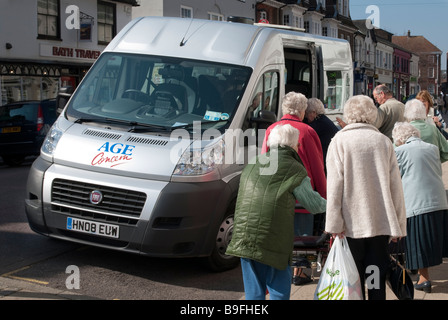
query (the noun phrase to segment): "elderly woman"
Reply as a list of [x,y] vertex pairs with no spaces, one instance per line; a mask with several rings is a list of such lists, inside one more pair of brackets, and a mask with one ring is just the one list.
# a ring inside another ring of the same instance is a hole
[[377,110],[372,99],[366,96],[359,95],[349,99],[344,106],[344,117],[348,124],[335,135],[330,144],[326,160],[328,181],[327,190],[326,232],[336,235],[346,236],[360,276],[362,288],[364,287],[366,267],[373,265],[378,266],[380,285],[368,288],[368,299],[385,299],[385,282],[389,261],[388,245],[391,238],[398,238],[406,235],[406,215],[403,191],[400,174],[393,145],[390,139],[379,131],[374,125],[377,115]]
[[426,109],[424,105],[420,100],[416,99],[412,99],[407,102],[405,106],[404,117],[406,121],[410,123],[420,131],[421,139],[426,142],[433,144],[437,146],[439,150],[440,159],[442,163],[448,160],[448,141],[444,137],[441,132],[437,129],[435,125],[428,124],[427,120],[426,122],[427,116]]
[[307,108],[305,114],[304,122],[311,126],[316,132],[320,138],[323,154],[323,158],[325,162],[328,146],[334,135],[338,132],[338,128],[325,114],[325,109],[323,103],[317,98],[309,98],[308,101]]
[[[272,130],[267,143],[270,151],[260,155],[255,163],[248,164],[242,172],[236,206],[233,235],[226,254],[240,257],[243,275],[243,280],[246,299],[264,299],[268,289],[271,299],[289,299],[291,288],[291,270],[290,265],[293,248],[294,228],[294,213],[295,199],[299,200],[303,206],[313,213],[325,212],[326,201],[316,192],[312,189],[309,177],[299,158],[297,152],[299,137],[299,131],[288,124],[275,126]],[[271,170],[273,160],[275,161],[277,170]]]
[[418,270],[419,278],[414,286],[415,289],[431,293],[431,284],[428,268],[442,263],[444,246],[448,246],[446,242],[448,230],[448,203],[442,177],[442,168],[437,147],[421,140],[419,130],[409,123],[398,123],[395,126],[392,133],[396,147],[395,151],[400,169],[405,198],[407,222],[406,253],[406,268]]
[[[326,178],[325,174],[323,153],[320,140],[315,130],[303,122],[307,106],[307,99],[305,95],[295,92],[288,92],[283,99],[282,106],[283,116],[280,121],[276,122],[267,129],[262,149],[262,153],[266,152],[268,148],[266,143],[272,129],[281,124],[289,124],[300,131],[298,154],[311,180],[311,185],[322,197],[326,198]],[[296,209],[295,222],[295,235],[313,235],[314,223],[314,218],[306,209]],[[295,285],[300,285],[308,283],[312,281],[309,276],[297,268],[294,271],[294,277],[293,281]]]

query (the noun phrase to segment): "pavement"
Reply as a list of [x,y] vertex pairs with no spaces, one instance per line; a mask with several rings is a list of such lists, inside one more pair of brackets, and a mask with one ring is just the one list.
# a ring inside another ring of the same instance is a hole
[[[0,276],[0,301],[11,300],[101,300],[94,297],[86,296],[77,293],[76,290],[65,290],[55,289],[29,279],[16,277],[12,274],[4,274]],[[431,267],[429,270],[432,283],[432,293],[427,293],[420,291],[414,290],[414,300],[448,300],[448,258],[444,258],[442,265]],[[313,300],[320,274],[315,269],[312,274],[314,282],[299,286],[291,285],[291,300]],[[443,180],[448,194],[448,161],[442,164],[443,174]],[[391,290],[387,288],[386,295],[386,300],[398,300]],[[413,281],[415,283],[417,275],[410,274]],[[305,269],[306,274],[311,275],[310,269]],[[242,293],[240,300],[244,300],[244,293]]]
[[[35,283],[26,279],[16,279],[6,274],[0,276],[0,301],[11,300],[101,300],[96,298],[79,294],[74,290],[62,290],[49,287],[43,284]],[[448,300],[448,258],[446,258],[441,265],[430,268],[430,274],[432,282],[432,293],[427,293],[420,291],[414,290],[414,300]],[[291,285],[291,300],[313,300],[320,274],[314,271],[314,278],[313,282],[299,286]],[[386,296],[386,300],[398,300],[390,289],[387,287]],[[411,278],[415,282],[417,275],[410,274]],[[306,268],[305,272],[310,274],[310,270]],[[244,300],[244,294],[242,294],[240,300]]]
[[60,290],[49,287],[43,284],[38,284],[26,279],[17,279],[11,278],[7,275],[2,275],[0,278],[0,306],[2,301],[11,300],[95,300],[91,297],[87,297],[76,293],[76,290]]
[[[444,258],[442,265],[429,268],[432,286],[432,293],[426,293],[422,291],[414,290],[414,300],[448,300],[448,258]],[[300,286],[291,285],[291,300],[313,300],[319,277],[319,273],[312,283],[311,283]],[[386,300],[398,300],[388,286],[386,292]],[[414,284],[417,278],[416,274],[409,273]],[[309,274],[306,270],[305,272]]]

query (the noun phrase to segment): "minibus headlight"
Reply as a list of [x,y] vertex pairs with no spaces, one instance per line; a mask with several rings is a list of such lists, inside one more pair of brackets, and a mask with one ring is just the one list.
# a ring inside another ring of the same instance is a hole
[[41,152],[49,156],[53,156],[54,152],[59,141],[62,135],[62,131],[56,125],[53,125],[46,137],[42,145]]
[[204,148],[198,149],[187,149],[182,155],[177,165],[176,166],[173,174],[176,175],[183,176],[202,175],[213,171],[218,165],[223,163],[224,157],[224,144],[223,140],[221,140],[212,146],[208,146]]

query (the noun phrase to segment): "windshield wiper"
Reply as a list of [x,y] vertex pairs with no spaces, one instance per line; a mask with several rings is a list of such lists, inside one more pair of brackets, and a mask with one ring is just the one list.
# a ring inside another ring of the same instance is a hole
[[205,124],[214,124],[222,122],[227,122],[230,120],[226,119],[222,119],[224,120],[220,120],[214,121],[215,120],[199,121],[193,121],[193,123],[177,125],[170,128],[173,130],[176,129],[189,129],[193,128],[197,125],[199,125],[201,126]]
[[166,131],[171,131],[171,128],[165,126],[159,125],[142,123],[134,122],[129,122],[129,125],[131,125],[131,128],[127,131],[130,132],[147,132]]
[[78,118],[74,123],[95,122],[105,124],[116,124],[130,127],[127,132],[145,132],[152,131],[150,132],[159,131],[167,131],[172,130],[164,126],[151,124],[142,123],[131,121],[109,118]]
[[129,125],[129,122],[116,119],[108,118],[79,118],[74,121],[74,122],[80,124],[80,123],[89,122],[95,122],[105,124],[124,124]]

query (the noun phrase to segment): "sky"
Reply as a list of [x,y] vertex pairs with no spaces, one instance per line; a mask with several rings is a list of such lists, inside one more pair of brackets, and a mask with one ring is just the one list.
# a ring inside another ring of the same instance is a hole
[[[350,13],[352,20],[372,19],[373,24],[378,27],[399,36],[407,35],[408,30],[415,36],[419,35],[423,36],[442,51],[442,69],[446,70],[448,45],[448,0],[352,0],[350,3]],[[374,21],[377,17],[377,22]]]

